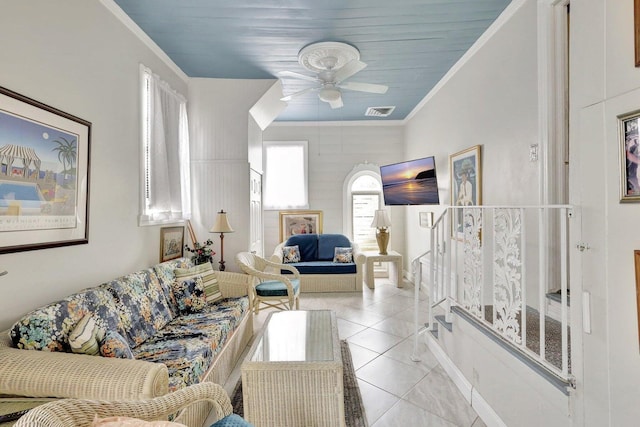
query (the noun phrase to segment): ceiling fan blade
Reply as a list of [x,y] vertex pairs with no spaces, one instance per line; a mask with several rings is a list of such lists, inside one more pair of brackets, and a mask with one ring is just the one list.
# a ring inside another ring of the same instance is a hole
[[316,77],[309,76],[290,71],[282,71],[277,74],[281,77],[289,77],[304,80],[315,82],[319,82],[320,80]]
[[332,109],[335,109],[342,108],[344,104],[343,105],[342,96],[334,101],[329,102],[330,105]]
[[347,82],[339,85],[339,87],[343,89],[351,90],[356,91],[373,93],[382,94],[386,93],[389,86],[376,84],[355,82]]
[[352,76],[363,69],[367,66],[367,64],[356,59],[354,59],[335,71],[334,78],[335,83],[339,83],[343,81]]
[[318,90],[320,88],[314,87],[310,88],[308,88],[291,94],[283,97],[284,98],[280,98],[281,101],[289,101],[296,97],[306,94],[306,93]]

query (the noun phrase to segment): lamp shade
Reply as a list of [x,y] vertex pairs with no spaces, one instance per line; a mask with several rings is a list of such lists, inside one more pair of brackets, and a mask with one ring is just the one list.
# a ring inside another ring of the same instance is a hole
[[386,228],[391,226],[390,218],[387,211],[383,209],[379,210],[376,210],[373,221],[371,225],[372,228]]
[[215,233],[229,233],[234,232],[233,228],[229,224],[227,216],[227,213],[222,210],[217,213],[217,217],[213,226],[210,230],[210,232]]

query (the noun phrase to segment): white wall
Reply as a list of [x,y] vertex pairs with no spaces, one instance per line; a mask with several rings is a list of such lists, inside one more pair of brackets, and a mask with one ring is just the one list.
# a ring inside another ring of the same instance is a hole
[[[487,205],[519,205],[538,204],[539,192],[540,162],[529,162],[529,146],[538,142],[537,5],[535,0],[513,3],[507,10],[509,19],[501,25],[494,26],[486,39],[426,100],[423,107],[410,118],[405,128],[407,157],[435,155],[442,204],[450,204],[451,195],[449,161],[450,155],[475,145],[481,145],[482,169],[482,204]],[[473,386],[509,426],[566,425],[567,398],[515,359],[456,317],[453,334],[443,330],[440,342],[450,358]],[[414,257],[428,249],[426,233],[417,228],[417,207],[408,209],[406,237],[409,257]]]
[[[496,353],[472,330],[460,323],[440,341],[451,359],[507,425],[635,426],[640,416],[639,398],[640,359],[633,250],[640,248],[640,235],[634,228],[640,213],[636,204],[620,204],[620,153],[617,116],[640,109],[640,69],[634,66],[633,25],[633,2],[591,0],[571,3],[570,91],[570,203],[577,207],[577,218],[571,221],[571,292],[572,340],[574,355],[573,373],[578,387],[567,400],[531,378],[526,378],[516,365],[497,360],[501,353]],[[538,142],[537,117],[536,7],[553,2],[526,0],[509,21],[443,86],[406,125],[407,156],[435,153],[439,157],[438,172],[447,170],[446,158],[449,154],[475,144],[483,145],[483,203],[488,204],[516,204],[536,203],[539,164],[527,162],[528,145]],[[591,334],[582,333],[582,290],[591,294]],[[411,228],[407,226],[408,253],[416,253],[419,246]],[[578,242],[587,243],[591,249],[581,253],[575,247]],[[432,141],[448,141],[445,146]]]
[[90,180],[89,245],[83,245],[0,255],[0,270],[8,270],[10,274],[0,277],[0,329],[5,329],[29,310],[81,289],[157,263],[159,258],[159,227],[138,227],[140,152],[139,143],[139,63],[148,66],[181,93],[187,95],[187,82],[163,62],[98,1],[72,0],[61,2],[34,0],[27,2],[3,2],[0,17],[0,85],[54,107],[92,122]]
[[203,241],[210,238],[214,241],[215,260],[220,261],[220,243],[219,234],[212,234],[208,232],[214,223],[217,212],[223,209],[227,212],[230,225],[235,229],[234,233],[226,234],[224,240],[224,258],[227,271],[239,271],[234,260],[235,254],[241,251],[247,251],[250,245],[249,220],[249,130],[254,141],[260,137],[254,121],[249,115],[248,111],[273,84],[273,80],[241,80],[192,78],[189,83],[189,109],[192,173],[192,192],[193,214],[192,223],[197,239]]
[[[482,203],[486,205],[513,204],[536,204],[538,200],[538,175],[539,164],[528,162],[529,146],[538,141],[537,127],[536,28],[535,2],[528,2],[526,6],[505,24],[499,33],[495,35],[437,90],[430,94],[426,103],[406,124],[407,158],[435,155],[441,204],[450,205],[451,191],[450,186],[449,155],[476,145],[481,145],[482,171]],[[407,238],[408,256],[414,257],[429,249],[426,231],[408,228]],[[407,224],[417,224],[419,207],[407,209]]]
[[[263,140],[271,141],[307,140],[309,161],[309,209],[323,211],[323,233],[343,233],[343,185],[345,179],[355,165],[366,162],[379,165],[405,160],[403,145],[403,127],[396,124],[378,124],[364,124],[351,123],[337,124],[273,124],[264,131]],[[265,235],[265,255],[270,256],[279,241],[279,220],[278,211],[265,211],[264,221]],[[389,248],[402,252],[404,234],[403,207],[393,207],[389,209],[392,217],[391,240]],[[320,108],[329,108],[327,104],[321,103]]]
[[575,256],[575,265],[582,277],[581,290],[591,293],[592,333],[581,336],[584,350],[581,384],[584,388],[584,402],[577,408],[586,426],[619,426],[636,425],[640,416],[640,389],[637,384],[640,377],[640,359],[633,250],[640,249],[640,234],[635,230],[640,212],[638,204],[620,204],[620,147],[617,116],[640,109],[640,69],[634,67],[633,2],[607,1],[572,2],[572,92],[571,96],[572,162],[576,167],[571,182],[574,189],[571,202],[581,204],[581,223],[576,225],[582,232],[582,240],[592,248]]

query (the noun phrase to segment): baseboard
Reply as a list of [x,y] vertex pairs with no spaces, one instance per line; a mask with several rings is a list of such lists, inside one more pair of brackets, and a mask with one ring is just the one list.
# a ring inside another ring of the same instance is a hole
[[467,401],[488,427],[507,427],[506,425],[497,414],[466,378],[440,346],[436,339],[428,334],[423,334],[426,338],[428,347],[448,375],[457,387]]

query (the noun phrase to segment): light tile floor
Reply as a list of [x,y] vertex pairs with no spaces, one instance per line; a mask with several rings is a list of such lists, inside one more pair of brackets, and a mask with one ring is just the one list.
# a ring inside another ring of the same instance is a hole
[[[340,338],[349,342],[358,381],[370,427],[419,427],[423,426],[444,427],[481,427],[485,425],[459,391],[427,347],[423,338],[419,338],[419,362],[412,361],[413,344],[414,286],[406,280],[403,288],[396,288],[388,279],[376,278],[375,289],[364,288],[363,293],[350,293],[302,294],[300,300],[300,310],[329,309],[336,311]],[[267,308],[254,318],[254,330],[259,331],[271,310]],[[225,385],[227,392],[231,394],[240,374],[238,365]],[[419,312],[421,323],[427,320],[426,302]],[[420,294],[423,303],[427,296]]]

